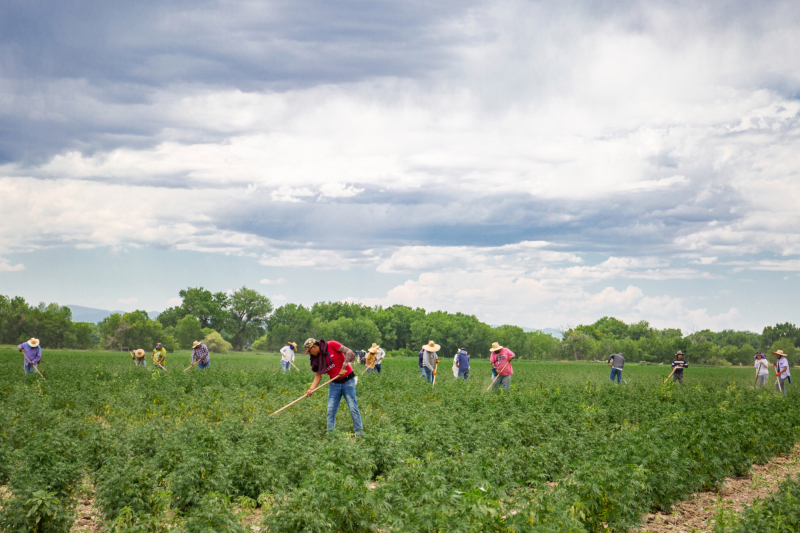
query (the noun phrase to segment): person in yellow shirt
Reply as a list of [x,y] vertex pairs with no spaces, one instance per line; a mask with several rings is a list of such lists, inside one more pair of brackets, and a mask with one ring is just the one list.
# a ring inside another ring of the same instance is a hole
[[153,350],[152,357],[157,366],[162,367],[165,363],[166,354],[166,350],[161,343],[157,343],[156,347]]

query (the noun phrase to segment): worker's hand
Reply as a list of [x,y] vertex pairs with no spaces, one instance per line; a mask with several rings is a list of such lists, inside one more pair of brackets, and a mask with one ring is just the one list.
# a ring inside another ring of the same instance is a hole
[[309,397],[313,394],[314,390],[315,389],[310,389],[306,392],[305,396],[308,397]]
[[437,375],[437,371],[435,369],[433,372],[433,375]]
[[346,367],[343,366],[338,375],[339,376],[344,376],[346,373]]

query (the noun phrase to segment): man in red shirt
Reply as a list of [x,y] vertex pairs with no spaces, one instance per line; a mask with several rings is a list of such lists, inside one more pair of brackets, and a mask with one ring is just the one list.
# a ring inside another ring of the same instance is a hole
[[357,436],[363,435],[363,427],[356,397],[356,388],[357,379],[351,365],[355,358],[355,354],[347,347],[336,341],[327,341],[310,338],[305,341],[304,346],[310,357],[311,368],[315,373],[315,378],[305,396],[310,396],[318,385],[323,374],[327,374],[332,381],[328,388],[327,427],[329,432],[334,430],[337,412],[343,396],[346,401],[352,417],[354,430]]

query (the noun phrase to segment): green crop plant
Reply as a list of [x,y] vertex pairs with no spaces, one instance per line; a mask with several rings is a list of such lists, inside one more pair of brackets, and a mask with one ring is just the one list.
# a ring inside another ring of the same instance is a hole
[[[168,371],[132,366],[129,355],[116,352],[49,352],[45,363],[47,382],[22,375],[17,351],[0,351],[0,484],[4,485],[3,530],[30,526],[18,521],[29,513],[70,520],[79,486],[90,487],[107,531],[132,532],[165,529],[237,531],[241,522],[231,502],[239,502],[239,514],[248,512],[255,501],[268,531],[538,532],[627,531],[650,509],[668,509],[694,492],[717,488],[726,476],[745,475],[751,466],[791,449],[798,438],[800,395],[791,390],[787,399],[769,389],[753,390],[751,369],[692,366],[683,384],[662,383],[669,370],[657,365],[626,365],[627,386],[608,383],[605,364],[515,362],[510,394],[484,393],[491,377],[487,361],[474,359],[469,382],[441,375],[434,389],[419,375],[416,358],[394,357],[384,363],[383,373],[361,376],[356,389],[366,431],[364,438],[354,439],[347,406],[340,407],[336,430],[328,436],[325,423],[326,395],[321,391],[272,418],[270,414],[303,394],[312,378],[307,361],[298,358],[299,372],[282,373],[276,356],[244,353],[213,355],[211,369],[181,372],[188,364],[189,352],[169,354]],[[48,495],[44,504],[35,504],[38,490]]]

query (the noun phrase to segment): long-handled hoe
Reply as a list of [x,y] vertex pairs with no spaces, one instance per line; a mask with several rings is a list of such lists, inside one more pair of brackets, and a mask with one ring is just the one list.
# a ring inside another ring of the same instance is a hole
[[366,368],[365,369],[362,373],[362,375],[366,373],[369,369],[373,369],[375,365],[375,362],[373,362],[373,364]]
[[162,369],[162,370],[167,371],[167,369],[160,364],[151,356],[151,359],[155,365]]
[[188,370],[194,366],[200,361],[198,360],[195,361],[195,362],[190,365],[190,366],[185,369],[184,368],[184,372]]
[[438,356],[437,356],[433,373],[432,387],[436,385],[435,384],[437,373],[439,361]]
[[664,381],[665,384],[674,373],[677,368],[678,367],[675,367],[670,374]]
[[[308,396],[306,392],[306,394],[288,404],[280,409],[269,415],[270,417],[275,415],[293,405],[299,402]],[[334,380],[329,380],[325,383],[312,390],[312,393],[317,391],[330,384]]]
[[28,359],[26,353],[25,355],[23,351],[23,355],[30,366],[33,366],[34,368],[37,372],[42,378],[44,380],[46,380],[39,370],[37,366],[37,365],[32,364],[30,360]]
[[490,384],[486,391],[487,392],[491,389],[494,383],[500,376],[502,372],[509,363],[510,365],[511,360],[509,360],[497,374]]
[[300,372],[298,368],[296,367],[292,361],[290,361],[290,363],[295,369],[296,370],[299,372]]

